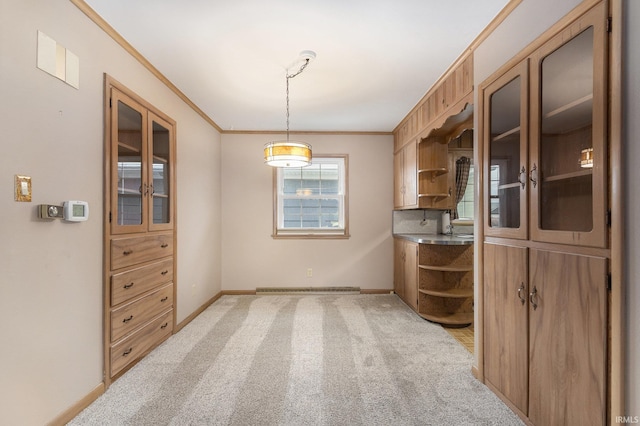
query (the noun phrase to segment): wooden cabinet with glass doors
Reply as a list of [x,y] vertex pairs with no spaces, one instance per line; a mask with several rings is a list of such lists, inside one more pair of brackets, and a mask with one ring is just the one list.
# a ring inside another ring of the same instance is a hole
[[106,156],[108,165],[105,176],[107,192],[105,206],[105,366],[107,383],[171,334],[175,323],[175,264],[174,260],[175,222],[175,123],[115,81],[106,77]]
[[606,41],[607,5],[600,3],[533,50],[523,61],[480,87],[483,104],[482,114],[483,190],[483,328],[484,376],[488,385],[532,424],[603,424],[607,413],[607,331],[606,327],[608,251],[607,198],[608,177]]
[[522,63],[507,72],[484,90],[484,155],[487,160],[484,165],[484,174],[487,185],[485,212],[485,235],[606,248],[607,176],[606,131],[606,76],[604,64],[605,37],[597,32],[605,25],[595,22],[568,40],[557,38],[544,45]]

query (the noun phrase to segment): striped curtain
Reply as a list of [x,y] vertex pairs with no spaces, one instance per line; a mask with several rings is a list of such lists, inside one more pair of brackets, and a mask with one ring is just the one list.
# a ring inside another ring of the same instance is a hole
[[459,216],[457,210],[457,204],[462,200],[467,186],[471,162],[470,158],[463,156],[456,160],[456,195],[452,219],[457,219]]

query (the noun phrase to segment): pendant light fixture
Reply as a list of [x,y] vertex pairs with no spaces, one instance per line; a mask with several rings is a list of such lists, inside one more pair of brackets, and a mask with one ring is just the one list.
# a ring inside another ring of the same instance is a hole
[[304,60],[304,62],[298,71],[293,74],[286,74],[286,141],[275,141],[265,144],[264,149],[264,158],[265,164],[275,167],[303,167],[311,164],[312,154],[312,150],[310,145],[306,143],[298,141],[291,141],[289,138],[289,80],[302,73],[309,63],[317,55],[312,51],[304,51],[299,54]]

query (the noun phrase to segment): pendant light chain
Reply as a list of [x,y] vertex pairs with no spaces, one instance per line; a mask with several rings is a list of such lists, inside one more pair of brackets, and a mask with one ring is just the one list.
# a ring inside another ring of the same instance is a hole
[[289,141],[289,79],[293,78],[302,73],[309,63],[309,58],[306,58],[304,63],[298,71],[294,74],[286,74],[286,140]]

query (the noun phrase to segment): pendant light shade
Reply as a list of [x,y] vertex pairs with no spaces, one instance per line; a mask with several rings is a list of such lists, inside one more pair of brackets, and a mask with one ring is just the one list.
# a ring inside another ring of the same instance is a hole
[[311,51],[304,51],[300,53],[304,60],[303,64],[295,74],[286,74],[286,140],[269,142],[264,147],[264,158],[265,164],[275,167],[304,167],[311,164],[312,156],[312,150],[310,145],[306,143],[298,141],[289,141],[289,79],[299,75],[304,70],[311,60],[315,58],[315,53]]
[[311,146],[307,143],[295,141],[275,141],[265,144],[264,149],[264,158],[267,165],[275,167],[303,167],[311,164],[312,153]]

